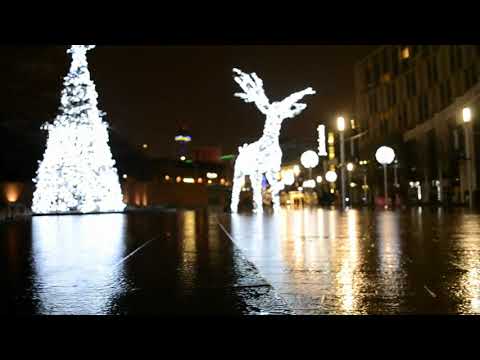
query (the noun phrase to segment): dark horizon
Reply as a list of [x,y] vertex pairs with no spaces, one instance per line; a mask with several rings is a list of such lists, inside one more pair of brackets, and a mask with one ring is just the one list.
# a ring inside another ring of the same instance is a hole
[[[351,114],[353,110],[353,65],[378,46],[295,46],[277,45],[270,46],[99,46],[88,54],[89,68],[99,96],[99,108],[107,113],[106,120],[111,127],[134,146],[147,142],[151,155],[165,157],[172,156],[175,134],[182,124],[187,126],[193,138],[192,146],[221,146],[223,153],[235,153],[238,145],[258,139],[261,135],[264,119],[254,105],[233,96],[239,90],[233,79],[232,67],[237,67],[246,72],[256,72],[263,80],[266,93],[272,102],[309,86],[318,91],[316,95],[305,98],[307,109],[297,117],[284,123],[281,134],[282,138],[316,139],[316,124],[332,121],[337,113]],[[34,128],[54,118],[58,110],[63,83],[70,61],[66,46],[44,47],[24,47],[3,47],[1,65],[7,69],[2,97],[4,101],[1,113],[3,122],[25,122]]]

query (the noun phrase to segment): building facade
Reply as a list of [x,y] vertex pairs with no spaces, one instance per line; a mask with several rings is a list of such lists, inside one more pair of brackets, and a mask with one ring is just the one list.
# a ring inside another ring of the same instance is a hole
[[[397,45],[380,47],[355,65],[355,109],[358,125],[368,133],[359,140],[360,157],[373,159],[376,148],[381,145],[391,145],[397,153],[397,162],[394,166],[399,178],[398,189],[391,189],[403,195],[404,199],[419,203],[465,203],[470,196],[476,198],[479,167],[477,165],[479,142],[478,137],[480,106],[479,90],[480,46],[466,45]],[[467,106],[472,112],[471,128],[466,127],[462,118],[462,111]],[[469,162],[472,168],[470,176],[466,170]],[[376,169],[370,169],[370,175],[375,174]],[[466,138],[470,148],[467,155]],[[472,196],[468,191],[472,187]]]

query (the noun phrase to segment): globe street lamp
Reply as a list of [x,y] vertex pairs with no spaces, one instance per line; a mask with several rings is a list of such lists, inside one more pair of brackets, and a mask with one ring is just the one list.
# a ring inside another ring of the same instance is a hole
[[353,169],[354,171],[354,164],[350,162],[349,161],[346,166],[348,173],[348,177],[349,191],[349,198],[351,202],[352,196],[352,190],[349,188],[351,188],[352,178],[351,180],[352,174],[351,176]]
[[316,152],[311,150],[307,150],[302,154],[300,159],[301,163],[304,167],[309,169],[309,178],[313,177],[312,176],[312,168],[316,167],[317,166],[319,162],[319,158]]
[[387,165],[391,164],[393,161],[395,157],[395,153],[393,149],[389,147],[384,146],[380,146],[382,147],[378,148],[375,154],[376,160],[383,166],[384,172],[384,182],[385,204],[385,208],[388,208],[388,197],[387,174]]
[[341,179],[341,193],[342,207],[344,210],[345,206],[345,160],[344,141],[345,119],[341,116],[337,118],[337,128],[340,133],[340,157]]
[[463,120],[464,124],[465,136],[465,155],[467,167],[468,186],[469,190],[469,207],[472,208],[473,206],[472,182],[472,170],[470,144],[471,146],[471,119],[472,117],[471,112],[471,108],[465,107],[462,111]]
[[337,175],[335,171],[330,170],[325,174],[325,178],[328,182],[333,183],[335,183],[337,179]]
[[290,186],[294,184],[295,182],[295,175],[293,171],[294,170],[289,170],[285,171],[282,177],[284,178],[282,179],[285,185]]

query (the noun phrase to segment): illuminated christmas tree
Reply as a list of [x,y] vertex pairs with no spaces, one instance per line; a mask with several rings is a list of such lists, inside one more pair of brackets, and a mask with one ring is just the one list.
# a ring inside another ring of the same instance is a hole
[[90,78],[86,55],[88,50],[93,49],[95,45],[73,45],[67,52],[72,55],[72,61],[69,73],[64,79],[64,88],[62,92],[60,111],[53,123],[45,124],[42,128],[48,131],[48,138],[43,160],[39,164],[39,168],[35,179],[36,187],[33,198],[32,211],[37,214],[78,212],[82,213],[122,211],[125,207],[117,172],[108,142],[107,124],[102,120],[103,114],[97,108],[97,94],[94,83]]

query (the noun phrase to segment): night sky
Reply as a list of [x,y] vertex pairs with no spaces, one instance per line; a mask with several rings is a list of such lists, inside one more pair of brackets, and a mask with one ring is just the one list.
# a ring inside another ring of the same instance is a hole
[[[186,124],[193,138],[192,145],[220,145],[224,154],[236,152],[237,145],[256,140],[261,134],[265,117],[252,105],[232,96],[240,89],[233,80],[232,68],[237,67],[246,72],[256,72],[263,80],[266,93],[271,101],[280,100],[294,92],[312,86],[318,94],[304,98],[308,108],[296,118],[287,120],[282,128],[281,137],[308,140],[316,136],[316,124],[333,120],[338,112],[351,113],[353,104],[353,64],[373,50],[375,46],[155,46],[147,47],[99,46],[89,53],[90,72],[99,92],[99,108],[107,113],[106,119],[111,127],[133,145],[149,143],[151,155],[170,156],[173,150],[173,138],[181,124]],[[70,57],[66,52],[67,46],[36,47],[1,47],[0,52],[0,67],[5,70],[2,76],[0,121],[14,127],[38,128],[44,121],[53,119],[58,109],[63,79],[68,70]]]

